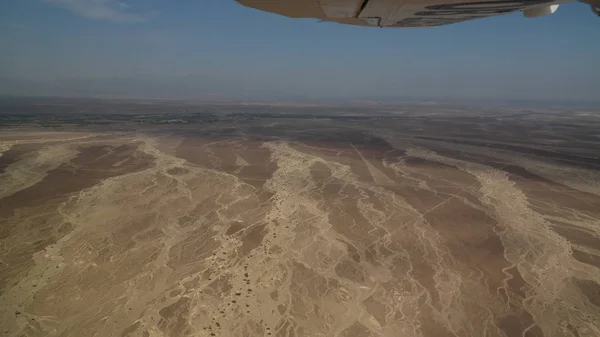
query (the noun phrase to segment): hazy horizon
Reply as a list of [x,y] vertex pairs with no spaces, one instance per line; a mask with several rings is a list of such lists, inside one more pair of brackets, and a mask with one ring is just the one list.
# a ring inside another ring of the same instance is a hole
[[562,5],[554,15],[533,19],[514,14],[434,28],[414,29],[376,29],[285,18],[250,9],[231,1],[206,0],[202,2],[163,3],[159,1],[25,0],[0,3],[0,43],[4,46],[0,58],[0,94],[36,96],[102,97],[110,98],[295,100],[300,101],[335,100],[427,99],[436,100],[527,100],[551,102],[599,102],[600,72],[595,64],[600,56],[600,46],[593,42],[600,23],[585,4],[577,3]]

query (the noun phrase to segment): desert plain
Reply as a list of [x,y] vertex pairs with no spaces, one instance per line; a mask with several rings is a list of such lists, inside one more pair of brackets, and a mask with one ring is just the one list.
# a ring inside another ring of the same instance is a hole
[[464,336],[533,337],[600,337],[600,112],[591,110],[549,110],[469,107],[430,104],[342,106],[93,102],[11,102],[1,104],[0,127],[0,336],[87,336],[152,337],[217,336],[460,337]]

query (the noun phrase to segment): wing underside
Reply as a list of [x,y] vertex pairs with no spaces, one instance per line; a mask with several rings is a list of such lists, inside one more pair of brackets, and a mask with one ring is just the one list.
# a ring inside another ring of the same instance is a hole
[[498,0],[494,1],[436,0],[236,0],[241,4],[258,9],[294,18],[314,18],[322,20],[355,25],[379,27],[418,27],[437,26],[510,13],[522,11],[529,17],[546,15],[554,12],[559,4],[571,1],[569,0]]

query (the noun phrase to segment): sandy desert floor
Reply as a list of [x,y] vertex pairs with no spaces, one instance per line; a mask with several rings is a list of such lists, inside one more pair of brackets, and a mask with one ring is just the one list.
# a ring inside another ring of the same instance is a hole
[[240,126],[162,127],[143,130],[0,130],[0,335],[5,336],[287,336],[391,337],[498,336],[600,336],[600,135],[592,122],[588,129],[548,124],[501,122],[483,125],[457,118],[438,122],[419,119],[395,122],[398,127],[380,121],[349,123],[330,121],[251,121]]

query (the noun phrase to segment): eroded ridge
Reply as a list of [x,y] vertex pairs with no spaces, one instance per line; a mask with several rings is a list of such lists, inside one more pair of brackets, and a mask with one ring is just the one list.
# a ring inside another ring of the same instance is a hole
[[422,132],[400,134],[376,122],[331,124],[327,121],[300,128],[282,123],[204,126],[199,130],[170,128],[124,132],[106,130],[53,132],[7,131],[0,134],[0,325],[5,336],[348,336],[459,336],[600,336],[600,204],[598,174],[589,154],[546,163],[538,151],[534,155],[518,154],[514,144],[491,148],[468,143],[421,137]]

